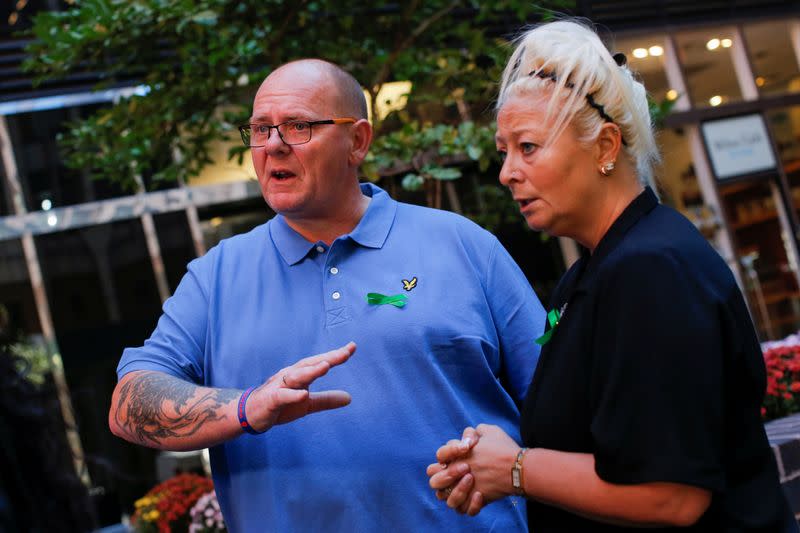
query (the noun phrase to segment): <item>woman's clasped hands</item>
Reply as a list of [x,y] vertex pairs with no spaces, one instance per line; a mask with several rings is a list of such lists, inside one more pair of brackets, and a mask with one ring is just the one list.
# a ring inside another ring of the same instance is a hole
[[461,440],[451,440],[437,450],[436,457],[438,462],[428,466],[427,471],[431,488],[435,490],[438,499],[445,500],[448,506],[460,514],[477,515],[483,507],[501,498],[516,493],[512,484],[511,471],[521,447],[499,427],[494,425],[480,424],[476,428],[468,427],[464,430]]

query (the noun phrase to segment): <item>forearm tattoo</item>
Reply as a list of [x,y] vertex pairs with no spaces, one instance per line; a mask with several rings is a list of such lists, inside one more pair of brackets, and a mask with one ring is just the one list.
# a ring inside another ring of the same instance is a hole
[[168,439],[178,439],[193,436],[205,423],[225,419],[223,407],[239,398],[240,390],[204,388],[159,372],[143,372],[121,386],[115,417],[118,426],[124,430],[132,440],[148,446],[158,446]]

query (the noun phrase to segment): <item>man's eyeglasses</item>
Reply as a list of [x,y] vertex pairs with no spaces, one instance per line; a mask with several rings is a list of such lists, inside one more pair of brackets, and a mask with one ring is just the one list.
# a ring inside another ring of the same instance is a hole
[[239,130],[244,144],[249,147],[262,147],[266,145],[273,128],[277,131],[279,136],[284,143],[288,145],[297,145],[309,142],[311,138],[312,126],[328,124],[337,124],[354,123],[358,120],[354,118],[337,118],[335,119],[313,121],[288,121],[277,125],[261,124],[256,123],[239,126]]

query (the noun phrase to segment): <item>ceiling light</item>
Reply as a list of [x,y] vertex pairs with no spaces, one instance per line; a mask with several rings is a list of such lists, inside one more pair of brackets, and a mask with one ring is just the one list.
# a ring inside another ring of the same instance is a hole
[[637,48],[632,51],[634,57],[639,59],[648,57],[648,53],[647,49],[643,48]]
[[47,211],[51,209],[52,207],[52,201],[49,199],[46,199],[42,200],[41,205],[42,210]]
[[709,50],[713,50],[717,49],[720,45],[721,43],[719,39],[718,38],[714,38],[709,40],[706,44],[706,48]]
[[758,76],[755,80],[757,86],[760,87],[764,86],[766,81],[764,77]]
[[666,98],[671,101],[676,100],[678,97],[678,92],[674,89],[669,89],[666,94]]
[[721,104],[723,100],[722,96],[718,95],[714,95],[716,96],[712,96],[709,100],[710,105],[713,106],[717,106]]
[[650,55],[655,57],[662,56],[664,51],[662,47],[657,45],[652,45],[648,50]]
[[50,214],[47,219],[47,222],[48,226],[53,227],[58,223],[58,219],[56,215],[54,214]]
[[722,39],[720,42],[723,48],[730,48],[732,45],[732,40],[728,38],[724,38],[726,39]]
[[220,226],[223,222],[223,218],[221,217],[214,217],[210,219],[210,223],[212,227],[216,227]]

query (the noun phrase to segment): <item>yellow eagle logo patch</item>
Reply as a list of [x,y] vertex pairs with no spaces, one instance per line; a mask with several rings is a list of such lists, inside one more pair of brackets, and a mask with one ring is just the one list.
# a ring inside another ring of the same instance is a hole
[[413,290],[417,285],[417,277],[413,277],[411,280],[403,279],[402,282],[404,290],[409,291]]

